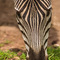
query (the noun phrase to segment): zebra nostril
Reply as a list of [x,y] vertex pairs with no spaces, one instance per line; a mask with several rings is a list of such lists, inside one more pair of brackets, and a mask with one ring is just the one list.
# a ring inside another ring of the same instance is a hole
[[48,60],[48,56],[47,57],[46,55],[45,60]]
[[26,56],[26,60],[29,60],[28,56],[27,58]]

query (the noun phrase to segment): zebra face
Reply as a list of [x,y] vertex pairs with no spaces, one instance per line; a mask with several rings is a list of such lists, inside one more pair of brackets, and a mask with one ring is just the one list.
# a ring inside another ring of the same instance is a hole
[[44,58],[46,57],[44,56],[47,56],[47,42],[49,34],[49,31],[51,23],[51,1],[49,0],[14,0],[15,2],[15,8],[17,11],[17,19],[18,25],[20,29],[20,30],[22,33],[23,38],[25,43],[28,54],[27,55],[29,56],[27,60],[48,60]]

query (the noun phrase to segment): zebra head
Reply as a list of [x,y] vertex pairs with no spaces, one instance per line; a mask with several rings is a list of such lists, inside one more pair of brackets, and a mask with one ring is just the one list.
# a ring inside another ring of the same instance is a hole
[[49,34],[49,31],[51,23],[51,1],[49,0],[14,0],[15,4],[15,8],[17,13],[17,19],[18,25],[20,29],[20,30],[22,33],[23,38],[26,46],[27,54],[27,60],[47,60],[46,55],[47,57],[47,42]]

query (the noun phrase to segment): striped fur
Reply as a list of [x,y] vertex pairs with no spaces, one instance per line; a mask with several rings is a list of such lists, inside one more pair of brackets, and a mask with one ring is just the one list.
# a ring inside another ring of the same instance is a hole
[[15,4],[15,7],[17,15],[17,19],[18,25],[20,29],[20,30],[22,33],[25,44],[26,45],[27,53],[28,60],[45,60],[45,56],[47,55],[47,42],[49,35],[49,31],[51,23],[51,0],[14,0]]

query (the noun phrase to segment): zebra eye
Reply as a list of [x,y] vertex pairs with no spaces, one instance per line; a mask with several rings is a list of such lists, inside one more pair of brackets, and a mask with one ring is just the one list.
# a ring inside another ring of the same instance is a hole
[[47,15],[48,17],[50,13],[52,8],[50,5],[47,10]]
[[49,16],[50,12],[50,11],[51,10],[47,11],[47,16]]
[[21,16],[19,12],[17,10],[16,13],[19,17],[20,19],[21,17]]

